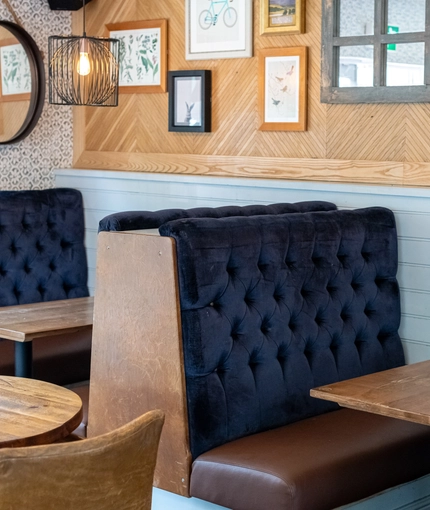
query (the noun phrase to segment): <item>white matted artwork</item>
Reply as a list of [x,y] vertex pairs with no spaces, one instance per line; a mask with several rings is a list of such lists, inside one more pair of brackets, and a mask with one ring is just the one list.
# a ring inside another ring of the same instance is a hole
[[189,77],[177,77],[175,81],[175,91],[174,89],[176,109],[174,122],[176,126],[202,126],[202,107],[202,88],[201,84],[202,78],[198,76]]
[[151,28],[153,29],[112,31],[110,33],[110,37],[120,40],[120,51],[119,86],[133,86],[160,85],[160,71],[159,67],[160,59],[160,28]]
[[31,74],[30,67],[27,55],[22,45],[20,44],[11,44],[13,45],[2,46],[0,49],[1,86],[1,96],[9,96],[23,94],[29,94],[31,91]]
[[300,56],[269,57],[266,58],[265,75],[266,88],[265,101],[264,122],[298,122],[299,118],[299,80]]
[[186,0],[186,60],[193,60],[225,58],[237,58],[252,57],[252,0]]

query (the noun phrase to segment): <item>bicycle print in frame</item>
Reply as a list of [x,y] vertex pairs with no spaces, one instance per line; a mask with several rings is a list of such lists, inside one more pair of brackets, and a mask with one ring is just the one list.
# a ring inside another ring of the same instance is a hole
[[252,2],[248,0],[186,0],[186,60],[193,60],[227,58],[239,58],[252,57]]

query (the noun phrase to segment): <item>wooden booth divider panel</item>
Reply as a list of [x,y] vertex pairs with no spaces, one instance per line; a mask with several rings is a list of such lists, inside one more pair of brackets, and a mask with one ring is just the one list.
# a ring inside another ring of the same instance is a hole
[[96,436],[115,429],[148,411],[157,408],[163,410],[166,416],[160,444],[154,480],[154,486],[188,497],[189,476],[191,461],[189,448],[180,318],[179,311],[175,248],[173,239],[135,231],[124,232],[103,232],[98,235],[97,283],[95,295],[88,436]]

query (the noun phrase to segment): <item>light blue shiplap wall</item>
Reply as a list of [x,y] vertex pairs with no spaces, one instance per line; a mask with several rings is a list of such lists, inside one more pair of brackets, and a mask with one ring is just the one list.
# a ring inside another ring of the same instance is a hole
[[[57,187],[71,187],[79,189],[83,194],[86,219],[86,243],[89,267],[89,284],[93,293],[95,275],[97,230],[99,219],[114,212],[132,210],[154,210],[166,208],[187,208],[204,206],[241,205],[256,203],[263,204],[309,200],[326,200],[336,203],[339,208],[348,209],[372,206],[384,206],[393,210],[396,217],[399,240],[399,270],[398,275],[402,299],[402,317],[400,333],[408,362],[415,362],[430,358],[430,189],[388,187],[254,179],[205,177],[201,176],[69,169],[55,171],[55,182]],[[427,496],[427,489],[422,494],[422,487],[427,487],[430,495],[430,480],[421,486],[416,484],[414,488],[413,503],[402,503],[402,497],[396,492],[395,505],[369,502],[366,506],[359,506],[356,510],[380,510],[404,508],[410,510],[430,508],[430,500]],[[187,509],[200,508],[192,506],[190,499]]]

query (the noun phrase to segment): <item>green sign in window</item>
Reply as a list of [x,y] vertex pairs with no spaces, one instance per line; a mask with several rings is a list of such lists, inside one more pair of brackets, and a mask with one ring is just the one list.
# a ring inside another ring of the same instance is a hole
[[[398,26],[388,25],[387,30],[387,34],[390,34],[399,33],[399,28]],[[387,46],[387,50],[396,51],[396,44],[388,44]]]

